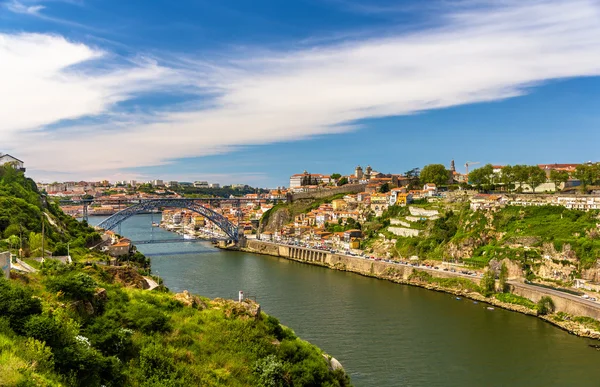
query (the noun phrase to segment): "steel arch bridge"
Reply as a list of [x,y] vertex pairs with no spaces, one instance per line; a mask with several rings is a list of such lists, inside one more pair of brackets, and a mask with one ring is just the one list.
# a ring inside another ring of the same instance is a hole
[[97,226],[106,230],[111,230],[130,217],[140,213],[148,212],[152,210],[164,207],[186,208],[199,214],[205,217],[218,226],[228,237],[237,242],[239,238],[238,233],[238,227],[233,224],[224,216],[214,211],[199,204],[197,200],[191,199],[148,199],[118,212],[98,224]]

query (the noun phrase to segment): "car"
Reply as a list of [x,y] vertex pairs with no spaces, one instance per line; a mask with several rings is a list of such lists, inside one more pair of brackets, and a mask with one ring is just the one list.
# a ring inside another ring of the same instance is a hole
[[585,299],[589,299],[590,297],[586,294],[582,295],[581,297]]
[[596,301],[598,300],[594,297],[590,297],[590,300],[592,301]]

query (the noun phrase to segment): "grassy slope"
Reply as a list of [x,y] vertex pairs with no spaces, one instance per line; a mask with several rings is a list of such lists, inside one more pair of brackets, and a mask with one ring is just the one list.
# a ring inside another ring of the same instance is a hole
[[[261,375],[268,380],[281,380],[284,385],[347,385],[347,378],[342,372],[330,372],[319,349],[297,338],[291,330],[280,325],[276,319],[263,314],[257,319],[237,303],[225,300],[210,300],[193,297],[190,305],[185,305],[170,293],[152,292],[123,287],[104,268],[97,266],[64,266],[54,265],[35,275],[22,276],[10,281],[0,280],[0,369],[0,385],[24,385],[35,380],[38,385],[124,385],[147,386],[184,385],[228,385],[235,386],[260,385]],[[254,372],[261,361],[270,365],[266,371]],[[105,288],[106,293],[97,291]]]
[[[550,206],[534,207],[506,207],[492,214],[489,220],[483,212],[474,212],[465,207],[454,207],[450,210],[440,205],[441,219],[426,222],[425,232],[420,237],[387,237],[397,239],[395,253],[404,256],[416,255],[428,259],[450,259],[449,247],[469,245],[474,249],[471,262],[486,265],[493,258],[500,259],[507,258],[523,262],[541,258],[541,247],[546,243],[552,243],[557,251],[561,251],[565,245],[569,245],[580,262],[582,268],[591,267],[600,257],[600,240],[597,229],[598,211],[585,212]],[[376,231],[386,233],[385,229],[389,224],[389,214],[385,214],[382,218],[375,219],[383,229]],[[398,217],[404,214],[400,213],[391,217]]]

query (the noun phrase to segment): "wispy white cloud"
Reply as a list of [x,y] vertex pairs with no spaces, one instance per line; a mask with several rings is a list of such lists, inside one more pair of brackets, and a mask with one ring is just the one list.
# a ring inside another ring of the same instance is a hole
[[6,3],[5,5],[8,10],[15,13],[24,14],[35,15],[39,15],[39,12],[45,8],[45,6],[39,4],[33,5],[28,5],[18,1],[13,0]]
[[[0,35],[0,57],[10,59],[0,62],[0,84],[9,86],[0,96],[0,141],[11,146],[28,164],[29,168],[50,171],[68,170],[79,177],[103,174],[109,177],[126,168],[164,164],[176,159],[227,152],[238,146],[299,139],[326,133],[338,133],[356,128],[355,122],[367,118],[411,114],[432,109],[497,100],[523,95],[540,82],[571,77],[600,75],[600,3],[596,0],[546,0],[483,2],[478,0],[475,8],[462,4],[445,15],[441,24],[435,28],[377,38],[355,39],[336,44],[289,51],[246,50],[242,55],[212,62],[190,60],[170,61],[168,67],[150,62],[113,65],[102,71],[80,68],[91,61],[105,65],[112,56],[97,49],[53,36],[39,35]],[[143,92],[153,92],[176,86],[208,95],[199,103],[142,117],[112,116],[115,104]],[[67,119],[108,113],[109,120],[95,125],[74,125],[58,130],[46,130],[44,125]]]

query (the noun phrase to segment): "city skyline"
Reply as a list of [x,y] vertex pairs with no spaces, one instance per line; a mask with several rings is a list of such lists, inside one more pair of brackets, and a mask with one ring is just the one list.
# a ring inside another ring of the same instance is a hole
[[256,1],[250,6],[244,1],[232,1],[225,5],[181,0],[177,7],[164,3],[70,0],[0,1],[0,57],[0,79],[6,91],[0,99],[0,150],[24,160],[31,176],[40,181],[93,180],[207,180],[224,184],[241,183],[264,187],[285,186],[290,174],[302,172],[350,174],[357,164],[370,165],[382,172],[399,173],[434,162],[448,166],[453,158],[460,171],[466,161],[497,164],[579,163],[597,160],[600,119],[597,113],[600,85],[600,4],[597,0],[508,2],[438,1],[424,5],[415,2],[312,0],[293,2]]

